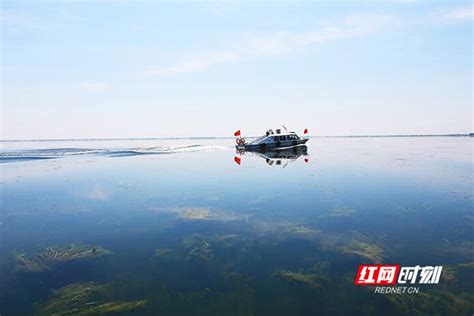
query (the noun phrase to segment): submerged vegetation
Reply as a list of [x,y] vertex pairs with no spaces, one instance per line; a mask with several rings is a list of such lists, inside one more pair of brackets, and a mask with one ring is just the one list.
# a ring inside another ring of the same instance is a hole
[[474,290],[474,262],[468,262],[454,265],[444,266],[443,271],[441,277],[444,282],[446,287],[456,288],[468,292]]
[[[71,284],[59,289],[35,306],[34,315],[81,315],[154,314],[176,314],[185,315],[192,311],[197,315],[206,315],[219,311],[224,315],[268,313],[274,315],[295,313],[294,305],[300,305],[309,310],[320,303],[324,311],[334,311],[333,301],[340,301],[353,286],[354,266],[342,271],[331,255],[343,260],[354,260],[353,255],[376,262],[381,262],[384,257],[381,242],[375,243],[373,237],[353,231],[343,234],[325,234],[308,225],[283,221],[266,230],[257,232],[227,229],[230,225],[208,234],[194,231],[186,235],[178,234],[172,239],[160,241],[160,248],[150,247],[148,254],[154,259],[154,270],[151,275],[144,273],[143,278],[132,279],[130,283],[120,282],[101,284],[93,282]],[[402,295],[379,295],[374,302],[375,311],[382,306],[388,310],[387,315],[407,314],[411,315],[440,314],[465,314],[473,308],[473,297],[467,285],[462,283],[466,273],[473,273],[474,263],[445,266],[442,277],[444,282],[434,291],[423,289],[418,294]],[[56,263],[79,259],[86,259],[105,255],[110,252],[102,248],[80,245],[71,245],[62,248],[56,247],[47,248],[42,252],[31,257],[20,255],[19,266],[30,271],[40,271],[53,268]],[[283,299],[277,302],[259,304],[262,288]],[[358,293],[351,298],[354,302],[365,297],[364,289],[357,289]],[[340,307],[339,312],[360,312],[367,311]],[[290,245],[304,247],[293,253]],[[309,303],[308,295],[315,298]],[[147,295],[137,297],[136,292]],[[147,284],[146,278],[153,280]]]
[[75,244],[71,244],[64,247],[47,247],[41,252],[32,256],[28,256],[26,253],[15,254],[15,270],[20,271],[28,271],[30,272],[50,270],[59,264],[75,260],[97,258],[110,254],[110,251],[98,246],[91,246]]
[[382,255],[383,251],[380,247],[374,244],[369,244],[364,242],[358,241],[354,241],[343,249],[343,253],[347,253],[356,255],[366,259],[368,259],[375,263],[380,263],[382,260]]
[[210,261],[215,257],[219,260],[219,255],[230,250],[236,250],[231,253],[236,256],[246,251],[249,240],[238,234],[216,234],[211,236],[199,234],[193,234],[182,237],[182,246],[187,256],[187,260]]
[[297,272],[281,270],[274,273],[273,276],[277,277],[281,279],[292,283],[305,285],[314,288],[323,288],[322,283],[324,280],[323,278],[315,274],[308,274]]
[[73,283],[53,292],[45,302],[39,305],[38,309],[35,315],[42,316],[93,315],[115,315],[121,313],[128,312],[144,308],[146,304],[146,300],[126,301],[114,300],[111,294],[111,285],[101,285],[91,282],[85,283]]
[[188,261],[194,261],[192,260],[208,262],[212,258],[213,254],[213,248],[209,241],[203,236],[196,234],[195,235],[187,236],[183,238],[183,244],[184,248],[188,251],[187,258]]
[[283,234],[294,235],[305,236],[309,237],[317,235],[319,232],[307,226],[301,225],[294,223],[286,223],[281,227],[281,231]]
[[187,219],[191,219],[198,220],[205,219],[209,217],[211,213],[209,209],[205,208],[198,208],[194,209],[187,209],[181,212],[180,217]]
[[173,250],[168,248],[157,248],[155,251],[155,256],[158,257],[165,257],[173,253]]
[[264,236],[271,237],[275,240],[280,241],[295,237],[310,240],[317,240],[322,237],[320,235],[321,231],[305,225],[296,222],[288,221],[277,221],[273,222],[260,221],[253,223],[255,231],[259,233],[259,236]]

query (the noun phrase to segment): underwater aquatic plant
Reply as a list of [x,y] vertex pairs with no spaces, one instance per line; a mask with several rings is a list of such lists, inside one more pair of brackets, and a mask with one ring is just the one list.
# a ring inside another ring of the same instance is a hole
[[273,276],[278,277],[283,280],[298,284],[302,284],[308,286],[312,288],[321,288],[323,287],[322,283],[325,279],[315,274],[310,274],[298,272],[289,271],[285,270],[281,270],[274,273]]
[[452,265],[448,265],[443,267],[442,277],[445,288],[449,288],[453,290],[470,292],[474,288],[473,284],[474,268],[474,262],[468,262],[464,263]]
[[205,237],[197,234],[187,236],[183,238],[183,244],[184,248],[189,249],[187,259],[188,261],[192,260],[203,261],[208,261],[212,258],[213,254],[213,248],[211,244],[207,240]]
[[158,257],[163,257],[168,255],[172,253],[173,251],[173,249],[165,248],[159,248],[155,249],[155,256]]
[[175,215],[180,219],[189,220],[198,220],[221,221],[229,221],[244,220],[248,220],[248,216],[243,216],[234,214],[219,210],[214,210],[210,208],[197,206],[197,207],[192,206],[190,207],[155,207],[148,209],[153,212],[176,214]]
[[272,236],[274,240],[281,241],[289,239],[294,237],[314,241],[319,239],[321,231],[313,228],[309,226],[303,225],[299,223],[290,221],[256,221],[254,223],[255,231],[261,236]]
[[233,221],[242,219],[245,217],[234,215],[234,214],[221,211],[217,211],[206,208],[188,208],[190,209],[185,209],[181,211],[179,217],[183,219],[194,220],[203,220],[224,221]]
[[108,250],[98,246],[91,246],[75,244],[71,244],[64,247],[46,247],[43,251],[32,256],[28,256],[26,253],[19,254],[15,254],[15,262],[16,260],[15,270],[20,271],[27,271],[31,272],[38,271],[46,271],[52,269],[57,265],[65,262],[82,259],[88,259],[101,257],[112,253]]
[[209,217],[210,213],[211,213],[209,209],[205,208],[196,208],[192,209],[188,209],[184,210],[180,213],[180,217],[187,219],[192,219],[196,220],[205,219]]
[[92,315],[97,315],[114,314],[122,313],[144,308],[147,302],[145,300],[129,301],[120,301],[114,300],[111,294],[111,286],[107,285],[100,285],[94,282],[87,282],[85,283],[73,283],[53,292],[46,301],[39,305],[39,307],[35,315],[42,316]]
[[382,253],[383,253],[382,249],[378,246],[374,244],[370,244],[356,240],[351,243],[343,249],[343,253],[347,253],[354,254],[359,256],[370,260],[375,263],[381,262],[382,258]]

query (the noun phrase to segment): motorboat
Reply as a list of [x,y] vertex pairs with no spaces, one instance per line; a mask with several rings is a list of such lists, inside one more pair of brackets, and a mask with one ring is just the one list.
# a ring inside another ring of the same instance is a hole
[[[247,150],[258,149],[262,150],[271,149],[275,150],[282,149],[290,148],[299,146],[303,146],[310,139],[307,137],[300,137],[294,132],[288,131],[285,127],[282,129],[269,129],[264,135],[252,140],[248,143],[241,135],[240,130],[236,131],[233,135],[239,138],[236,138],[236,150]],[[308,129],[304,129],[304,134],[308,133]]]

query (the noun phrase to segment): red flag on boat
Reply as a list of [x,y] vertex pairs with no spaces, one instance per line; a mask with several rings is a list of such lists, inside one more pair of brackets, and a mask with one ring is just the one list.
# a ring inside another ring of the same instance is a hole
[[304,160],[305,163],[308,163],[309,161],[308,157],[307,159],[306,157]]
[[238,164],[240,165],[241,163],[241,158],[237,157],[234,157],[234,161]]
[[240,136],[241,135],[241,131],[239,130],[237,130],[234,134],[234,136]]
[[308,133],[308,129],[307,128],[304,130],[304,134],[307,134]]

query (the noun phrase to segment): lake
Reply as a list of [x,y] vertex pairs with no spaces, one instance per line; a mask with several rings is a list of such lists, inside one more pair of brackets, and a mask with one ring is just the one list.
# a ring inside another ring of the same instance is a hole
[[[368,137],[364,138],[311,138],[305,150],[291,150],[280,153],[236,153],[233,139],[161,139],[3,142],[0,154],[1,181],[0,240],[0,315],[70,315],[116,314],[125,315],[421,315],[471,315],[474,311],[474,286],[473,139],[468,137]],[[420,285],[418,294],[378,294],[369,286],[354,286],[354,280],[359,264],[398,264],[404,266],[444,266],[439,284]]]

